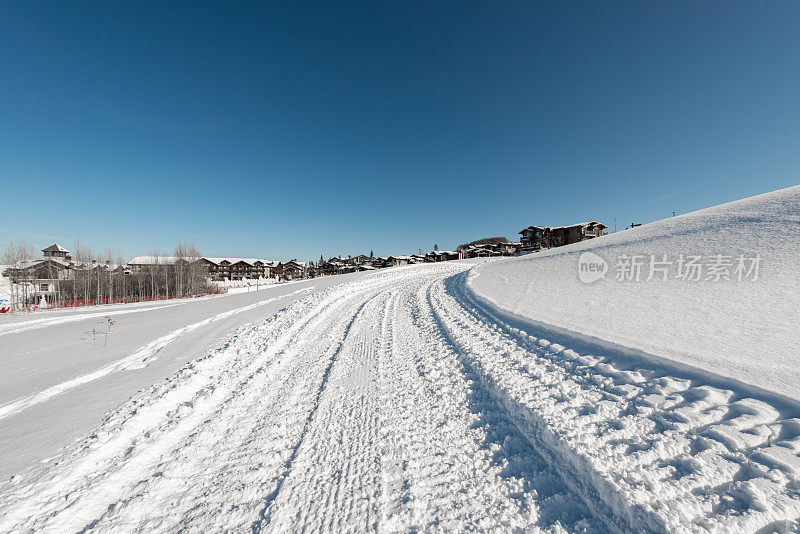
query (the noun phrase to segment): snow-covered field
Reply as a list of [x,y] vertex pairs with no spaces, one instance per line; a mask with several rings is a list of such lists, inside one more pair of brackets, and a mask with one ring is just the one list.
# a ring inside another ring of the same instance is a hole
[[[52,457],[22,463],[0,487],[0,532],[324,531],[333,532],[397,531],[742,532],[797,531],[800,514],[800,412],[788,378],[765,369],[778,363],[789,373],[798,361],[795,327],[797,288],[787,284],[792,259],[799,253],[785,241],[797,235],[797,188],[561,249],[512,260],[419,265],[280,286],[264,291],[120,315],[130,331],[149,332],[113,355],[100,351],[49,360],[45,351],[26,357],[23,346],[39,335],[62,340],[81,323],[65,323],[0,335],[0,341],[18,339],[11,360],[20,368],[0,400],[0,429],[28,420],[54,420],[77,401],[81,409],[115,387],[129,395],[130,382],[153,384],[110,405],[102,421]],[[587,247],[608,260],[621,253],[762,254],[761,278],[735,283],[599,281],[584,286],[577,278],[578,254]],[[106,374],[63,391],[59,389],[100,371]],[[4,434],[3,447],[19,448],[15,435]],[[42,382],[30,378],[31,369],[50,371]],[[204,343],[193,335],[219,327]],[[161,364],[166,358],[181,369],[175,374]],[[687,316],[676,320],[665,313],[682,309]],[[747,322],[727,324],[742,312]]]
[[[64,446],[90,433],[103,419],[105,413],[126,400],[140,389],[173,374],[186,363],[225,343],[241,325],[264,318],[318,288],[329,286],[331,281],[315,281],[277,285],[248,293],[156,302],[44,311],[13,316],[5,315],[0,320],[0,396],[0,477],[5,480],[37,461],[55,455]],[[113,321],[109,332],[108,318]]]

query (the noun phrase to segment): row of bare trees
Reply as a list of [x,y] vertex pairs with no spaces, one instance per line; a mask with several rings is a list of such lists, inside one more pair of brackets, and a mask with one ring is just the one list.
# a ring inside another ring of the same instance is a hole
[[94,300],[98,302],[104,299],[112,300],[116,296],[125,297],[124,265],[125,260],[119,253],[115,254],[111,249],[107,249],[102,253],[96,255],[89,246],[82,242],[79,238],[75,238],[73,245],[72,258],[75,265],[71,284],[62,284],[71,286],[61,297],[65,300]]
[[180,242],[174,247],[173,255],[163,254],[158,251],[150,251],[146,264],[138,266],[136,271],[130,273],[129,278],[136,294],[141,298],[149,297],[154,298],[168,298],[178,295],[192,295],[209,288],[208,271],[199,261],[202,256],[199,250],[191,243]]
[[179,242],[175,247],[172,255],[152,251],[145,265],[140,265],[135,269],[128,269],[122,256],[109,249],[98,255],[79,239],[75,239],[68,267],[56,262],[35,262],[43,258],[36,256],[34,247],[27,242],[11,242],[6,248],[0,260],[3,269],[11,281],[10,296],[12,310],[32,304],[41,304],[41,299],[45,298],[48,304],[58,306],[81,303],[124,302],[157,299],[196,294],[207,289],[210,283],[205,267],[198,261],[201,257],[200,251],[191,243]]

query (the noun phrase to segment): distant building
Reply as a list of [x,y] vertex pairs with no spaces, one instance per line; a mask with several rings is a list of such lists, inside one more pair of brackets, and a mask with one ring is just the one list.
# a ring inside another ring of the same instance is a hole
[[44,258],[60,258],[68,261],[71,260],[68,250],[58,244],[54,244],[42,250]]
[[92,261],[88,263],[76,264],[69,255],[69,251],[60,245],[54,244],[42,250],[43,255],[42,259],[30,260],[14,266],[10,266],[1,274],[12,279],[16,283],[25,285],[28,289],[27,293],[28,301],[22,304],[39,304],[43,299],[50,303],[55,302],[57,295],[74,294],[74,289],[77,273],[113,273],[122,272],[123,268],[109,261],[103,262]]
[[399,255],[397,256],[390,256],[387,260],[391,266],[403,266],[411,264],[413,261],[411,256],[403,255]]
[[430,252],[425,255],[425,262],[436,262],[453,260],[458,259],[459,255],[457,251],[441,251],[435,250]]
[[175,265],[177,261],[177,257],[167,256],[135,256],[126,264],[129,270],[134,273],[138,273],[146,270],[149,268],[156,266],[166,267]]
[[306,264],[295,259],[293,259],[286,262],[281,262],[275,267],[273,272],[275,273],[276,277],[286,280],[300,279],[305,278],[307,270]]
[[531,226],[525,228],[518,233],[521,235],[521,247],[523,251],[528,252],[575,243],[588,239],[599,237],[607,234],[603,231],[608,227],[596,221],[588,221],[580,223],[557,227]]
[[360,265],[365,264],[370,262],[370,257],[360,254],[349,258],[345,263],[353,265]]
[[518,232],[521,235],[522,251],[527,252],[537,251],[548,246],[546,239],[546,236],[549,229],[548,227],[534,226],[530,226]]
[[203,257],[196,261],[208,271],[209,276],[213,281],[250,279],[265,278],[272,278],[276,276],[276,269],[279,263],[278,261],[255,258],[221,257]]
[[492,249],[497,251],[502,255],[507,256],[511,256],[517,254],[521,250],[522,246],[522,242],[507,242],[503,243],[498,243],[492,246]]
[[74,279],[75,264],[72,260],[67,249],[57,244],[54,244],[42,250],[44,258],[22,262],[14,266],[9,266],[4,272],[4,276],[18,280],[22,280],[43,286],[47,283],[53,283],[57,281]]
[[482,258],[500,256],[501,254],[500,252],[495,250],[489,245],[478,245],[474,246],[470,246],[462,250],[461,258]]
[[188,265],[195,265],[204,269],[208,277],[213,281],[252,279],[274,277],[278,261],[255,258],[223,257],[203,257],[190,262],[186,259],[169,256],[138,256],[131,259],[127,265],[131,272],[136,273],[142,272],[154,267],[162,267],[173,268],[178,264],[182,262]]

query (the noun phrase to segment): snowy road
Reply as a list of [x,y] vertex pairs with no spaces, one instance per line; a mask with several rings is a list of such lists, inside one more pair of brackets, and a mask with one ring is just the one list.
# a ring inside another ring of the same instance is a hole
[[233,531],[272,532],[298,531],[365,532],[543,529],[547,531],[752,531],[789,528],[800,516],[800,422],[787,408],[645,367],[619,366],[610,358],[551,343],[510,324],[474,299],[467,286],[468,264],[450,263],[388,270],[364,276],[300,298],[268,319],[244,326],[218,350],[199,357],[171,378],[141,392],[113,412],[93,435],[61,458],[0,486],[0,531]]

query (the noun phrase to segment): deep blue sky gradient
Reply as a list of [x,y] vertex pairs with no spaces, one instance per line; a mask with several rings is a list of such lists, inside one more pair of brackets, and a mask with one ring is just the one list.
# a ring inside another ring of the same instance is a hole
[[40,248],[55,240],[70,248],[76,235],[97,250],[112,248],[127,256],[171,248],[178,239],[194,241],[205,254],[311,259],[343,253],[409,253],[495,235],[512,237],[528,224],[560,225],[593,218],[617,226],[649,221],[800,183],[800,4],[793,2],[517,2],[384,2],[311,3],[99,2],[71,3],[12,1],[0,4],[0,242],[24,238]]

